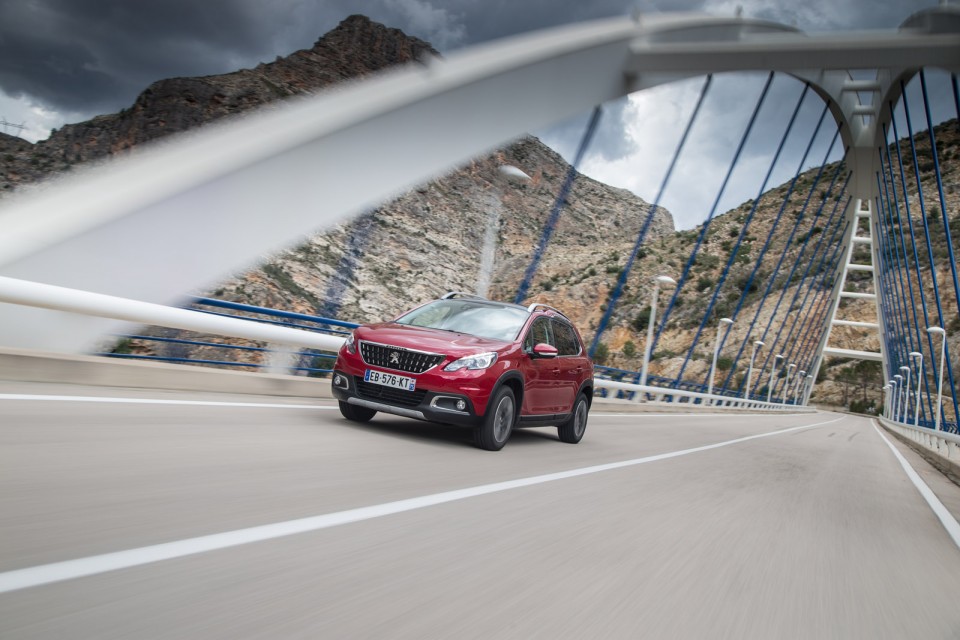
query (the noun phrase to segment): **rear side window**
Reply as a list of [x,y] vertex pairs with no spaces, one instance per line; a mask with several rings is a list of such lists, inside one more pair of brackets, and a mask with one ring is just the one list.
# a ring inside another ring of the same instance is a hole
[[524,341],[524,349],[532,352],[534,345],[542,343],[553,345],[550,333],[550,323],[549,319],[545,317],[541,317],[534,321]]
[[570,325],[564,322],[554,319],[552,322],[556,348],[561,356],[568,355],[578,355],[581,351],[581,346],[574,330]]

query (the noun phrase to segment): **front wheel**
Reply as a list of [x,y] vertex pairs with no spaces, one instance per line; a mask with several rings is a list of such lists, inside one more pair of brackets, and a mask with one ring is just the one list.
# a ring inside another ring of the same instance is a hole
[[356,422],[364,423],[369,421],[376,415],[377,411],[369,408],[350,404],[339,400],[339,408],[342,415],[349,420]]
[[500,387],[487,407],[487,411],[482,425],[476,428],[476,440],[479,447],[489,451],[497,451],[503,448],[512,431],[516,414],[514,394],[509,387]]
[[577,397],[571,417],[565,422],[558,426],[558,437],[563,442],[573,444],[579,443],[585,432],[588,418],[589,404],[585,395],[582,393]]

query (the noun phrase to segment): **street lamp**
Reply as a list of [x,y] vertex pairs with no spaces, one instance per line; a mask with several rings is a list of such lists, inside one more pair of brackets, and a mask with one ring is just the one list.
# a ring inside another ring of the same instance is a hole
[[785,357],[781,354],[777,354],[775,357],[771,367],[771,372],[770,379],[768,385],[768,389],[767,402],[770,403],[771,402],[772,392],[774,384],[774,378],[776,374],[777,366],[779,361],[783,361]]
[[803,383],[805,379],[806,371],[804,370],[799,371],[797,381],[795,385],[794,394],[794,405],[797,405],[798,396],[801,383]]
[[531,177],[517,167],[509,164],[500,164],[498,170],[501,180],[494,180],[495,195],[492,204],[489,208],[481,253],[476,285],[477,296],[486,297],[492,280],[496,257],[497,234],[500,224],[504,193],[503,182],[518,184],[531,182]]
[[902,409],[902,418],[905,423],[909,421],[909,406],[911,382],[911,368],[905,365],[900,367],[900,371],[905,371],[906,387],[904,395],[904,401]]
[[901,403],[903,388],[903,376],[897,373],[894,378],[897,382],[897,394],[895,399],[894,420],[899,422],[901,410]]
[[945,366],[945,350],[947,337],[944,328],[934,326],[927,329],[928,334],[937,334],[941,336],[940,365],[938,387],[938,392],[936,406],[935,431],[939,431],[941,422],[941,410],[943,379],[943,373]]
[[764,346],[764,342],[760,341],[755,341],[753,345],[753,349],[750,361],[744,396],[745,401],[750,399],[750,388],[752,377],[754,363],[758,350]]
[[640,385],[647,385],[648,370],[648,366],[652,348],[658,297],[660,285],[674,286],[678,283],[672,278],[665,275],[661,275],[654,278],[654,288],[652,294],[650,307],[651,309],[648,321],[647,336],[644,353]]
[[714,375],[721,342],[721,332],[726,325],[727,329],[729,333],[729,326],[733,324],[733,320],[725,317],[720,319],[717,330],[717,336],[714,348],[713,358],[709,378],[707,395],[712,395],[713,391]]
[[912,358],[919,358],[919,362],[917,366],[917,372],[918,370],[917,378],[916,399],[914,415],[914,426],[918,428],[918,424],[920,409],[920,400],[921,384],[920,379],[923,374],[923,357],[922,353],[914,351],[908,355]]
[[797,364],[791,363],[787,367],[787,371],[783,393],[783,396],[781,404],[786,404],[787,397],[789,393],[789,386],[790,376],[793,368],[796,368]]
[[882,414],[884,418],[888,418],[889,414],[888,408],[890,396],[890,385],[886,383],[882,388],[884,395],[883,413]]
[[803,398],[802,406],[807,406],[809,403],[811,393],[812,395],[813,378],[813,374],[808,374],[807,377],[806,389]]
[[891,388],[890,395],[891,393],[890,406],[889,419],[895,419],[896,391],[896,380],[892,378],[889,382]]

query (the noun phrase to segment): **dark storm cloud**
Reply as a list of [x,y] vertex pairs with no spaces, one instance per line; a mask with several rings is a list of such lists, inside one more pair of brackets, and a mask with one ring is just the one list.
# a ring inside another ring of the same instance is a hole
[[229,3],[229,10],[221,10],[223,3],[176,0],[154,3],[117,0],[38,0],[34,2],[6,2],[0,5],[0,88],[11,97],[26,95],[52,108],[87,112],[127,105],[136,94],[157,79],[180,75],[198,75],[229,70],[231,64],[249,57],[264,40],[256,15],[241,3]]
[[[428,41],[443,52],[497,38],[572,22],[628,14],[632,11],[698,11],[732,15],[739,4],[746,16],[796,23],[802,29],[895,27],[917,10],[934,5],[926,0],[845,1],[815,0],[801,4],[767,0],[522,0],[271,0],[163,0],[0,0],[0,93],[23,99],[51,111],[85,117],[126,108],[150,83],[164,78],[224,73],[270,60],[310,46],[349,14],[359,13]],[[617,159],[633,151],[636,145],[618,125],[628,113],[624,103],[610,104],[592,148],[605,159]],[[575,146],[580,125],[567,125],[571,136],[553,136]]]

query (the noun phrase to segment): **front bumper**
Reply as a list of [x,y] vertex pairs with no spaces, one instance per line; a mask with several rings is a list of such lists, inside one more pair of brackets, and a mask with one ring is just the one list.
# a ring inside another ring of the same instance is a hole
[[386,413],[427,421],[467,427],[477,427],[482,421],[482,416],[477,415],[472,401],[468,396],[454,393],[425,390],[419,390],[412,392],[400,390],[366,382],[362,378],[336,369],[332,377],[332,394],[340,401]]

